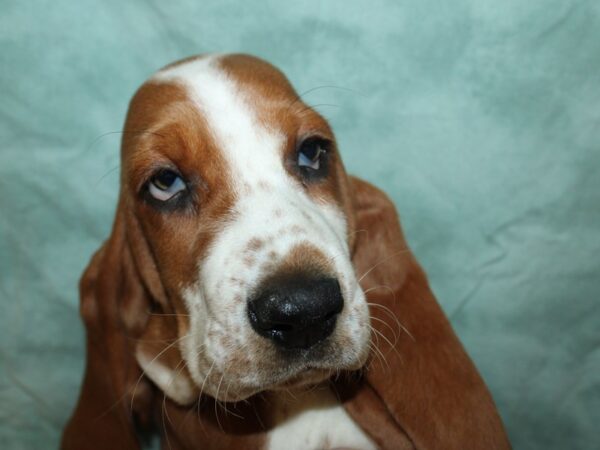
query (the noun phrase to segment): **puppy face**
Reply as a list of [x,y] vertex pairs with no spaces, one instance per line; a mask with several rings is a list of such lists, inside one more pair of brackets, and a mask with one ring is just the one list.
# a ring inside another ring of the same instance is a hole
[[[367,358],[370,335],[368,308],[350,260],[351,239],[354,231],[347,182],[332,131],[324,119],[300,100],[281,72],[266,63],[246,55],[200,57],[166,67],[144,84],[130,104],[123,145],[122,192],[152,256],[152,263],[177,318],[177,342],[186,370],[173,371],[172,377],[190,375],[191,384],[219,400],[232,401],[244,399],[259,391],[282,388],[321,381],[337,370],[360,368]],[[149,369],[149,356],[139,352],[138,359],[144,369]],[[146,370],[158,385],[165,384],[157,371]]]

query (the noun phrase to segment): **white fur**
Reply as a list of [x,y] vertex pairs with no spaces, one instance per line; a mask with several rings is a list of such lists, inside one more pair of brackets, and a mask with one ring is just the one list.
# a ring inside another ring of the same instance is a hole
[[180,404],[184,405],[193,402],[196,398],[196,392],[193,386],[190,385],[189,379],[181,375],[181,373],[166,366],[160,362],[158,357],[150,357],[140,350],[136,354],[136,358],[145,374],[170,398]]
[[295,394],[281,393],[275,401],[273,407],[276,412],[276,426],[267,436],[266,450],[317,450],[338,448],[364,450],[373,450],[377,447],[354,422],[342,406],[326,386],[303,393]]
[[[198,261],[198,280],[192,285],[183,288],[182,295],[190,314],[190,334],[182,343],[181,348],[192,378],[206,393],[221,399],[238,400],[286,379],[305,369],[300,361],[296,367],[281,368],[273,358],[269,345],[251,329],[247,316],[246,299],[265,275],[264,268],[274,251],[280,261],[297,245],[307,243],[317,248],[331,261],[343,291],[345,306],[339,318],[332,340],[346,335],[352,344],[332,354],[322,365],[323,370],[350,368],[366,355],[369,336],[367,305],[352,268],[346,239],[347,227],[343,212],[336,206],[311,198],[297,181],[284,170],[282,158],[284,139],[283,131],[267,128],[258,121],[245,92],[219,68],[219,56],[198,59],[166,69],[155,75],[151,81],[174,83],[184,86],[191,101],[204,117],[230,169],[227,181],[236,193],[235,218],[222,226],[204,261]],[[264,239],[265,245],[253,254],[253,265],[245,263],[242,256],[253,238]],[[237,357],[246,356],[247,362],[239,364]]]

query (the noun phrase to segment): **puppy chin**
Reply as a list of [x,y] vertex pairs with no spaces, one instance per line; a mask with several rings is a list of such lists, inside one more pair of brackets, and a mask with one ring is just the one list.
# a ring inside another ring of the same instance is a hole
[[[241,387],[232,392],[229,391],[224,393],[219,391],[218,396],[208,393],[210,395],[217,400],[221,402],[233,403],[243,401],[263,391],[261,390],[262,389]],[[230,390],[233,391],[233,386]]]
[[329,378],[333,371],[323,369],[309,368],[289,378],[282,382],[275,385],[269,389],[274,391],[281,390],[287,390],[306,387],[321,383]]
[[[337,372],[335,369],[307,368],[299,371],[290,376],[287,376],[282,379],[267,380],[259,386],[243,386],[239,385],[234,387],[234,383],[232,383],[230,388],[225,392],[221,389],[214,389],[215,393],[210,387],[205,386],[205,392],[220,401],[229,402],[236,402],[245,400],[252,396],[262,392],[273,391],[287,391],[306,388],[322,383],[329,379],[331,375]],[[230,382],[223,381],[223,385]]]

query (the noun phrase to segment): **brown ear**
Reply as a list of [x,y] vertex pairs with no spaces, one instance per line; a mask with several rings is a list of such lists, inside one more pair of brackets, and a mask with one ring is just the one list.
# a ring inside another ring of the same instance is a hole
[[406,245],[394,206],[383,193],[371,185],[352,177],[357,218],[356,238],[353,259],[362,287],[366,292],[372,318],[373,342],[378,348],[364,373],[364,382],[354,397],[346,403],[347,409],[383,449],[413,448],[420,449],[508,449],[510,445],[490,394],[431,292],[426,277]]
[[137,336],[145,326],[149,307],[148,297],[139,277],[126,241],[124,218],[120,207],[111,236],[93,257],[80,282],[80,311],[86,326],[87,338],[87,360],[84,379],[77,406],[64,432],[61,449],[140,449],[135,427],[151,419],[142,415],[145,409],[149,415],[152,389],[145,379],[141,379],[141,373],[133,355]]

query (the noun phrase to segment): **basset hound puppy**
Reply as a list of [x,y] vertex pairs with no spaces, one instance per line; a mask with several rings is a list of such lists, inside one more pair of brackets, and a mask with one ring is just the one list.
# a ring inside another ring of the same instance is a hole
[[151,431],[160,433],[163,449],[401,449],[486,450],[511,448],[489,392],[433,296],[425,276],[405,242],[393,203],[376,187],[346,174],[331,128],[323,117],[303,102],[282,73],[265,61],[246,55],[209,55],[186,59],[163,68],[142,85],[130,103],[122,143],[120,196],[112,233],[92,259],[80,282],[81,312],[87,331],[87,364],[79,401],[61,439],[63,450],[140,449]]

